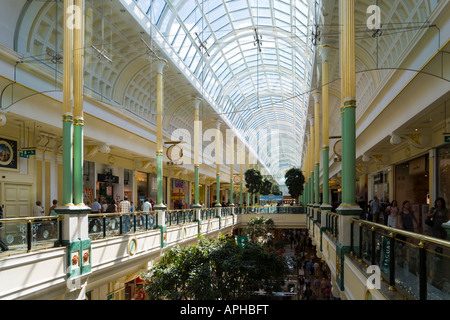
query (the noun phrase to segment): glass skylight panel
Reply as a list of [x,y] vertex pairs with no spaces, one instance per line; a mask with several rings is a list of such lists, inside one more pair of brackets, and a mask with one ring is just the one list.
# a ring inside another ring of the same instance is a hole
[[186,1],[181,7],[178,12],[178,15],[181,21],[182,21],[186,24],[189,22],[186,20],[188,16],[193,17],[197,8],[198,7],[194,6],[194,3],[190,1]]
[[241,115],[244,121],[248,121],[248,120],[251,116],[252,115],[251,111],[247,110],[246,110],[242,112],[241,111]]
[[[274,12],[274,17],[280,22],[282,26],[289,26],[290,24],[290,20],[291,18],[289,12],[290,14],[289,10],[287,13],[279,10],[278,11],[275,7]],[[278,27],[278,24],[277,25]]]
[[223,27],[229,25],[229,20],[227,15],[225,14],[224,14],[216,20],[211,21],[210,24],[212,29],[215,30],[221,29]]
[[201,59],[202,58],[198,52],[197,50],[192,58],[191,63],[190,62],[189,66],[191,70],[191,71],[195,72],[198,66]]
[[157,25],[160,21],[161,16],[166,6],[166,2],[158,0],[159,1],[152,1],[152,2],[147,8],[147,1],[143,0],[145,1],[139,1],[139,3],[146,3],[143,7],[148,16],[151,18],[151,23],[155,25]]
[[[286,163],[294,163],[296,158],[291,156],[302,141],[306,111],[304,100],[305,88],[311,80],[312,60],[305,61],[304,50],[310,50],[309,56],[313,56],[314,48],[308,38],[308,25],[311,25],[313,11],[308,9],[308,0],[248,0],[208,1],[178,0],[177,14],[170,11],[164,0],[156,0],[152,3],[148,0],[136,0],[145,10],[150,7],[158,27],[186,65],[189,71],[203,83],[204,92],[216,102],[216,106],[241,134],[262,128],[288,131],[291,138],[284,141],[288,146],[281,145],[272,150],[279,150],[281,160],[287,158]],[[271,161],[269,153],[263,152],[260,159],[273,170],[272,174],[279,173],[279,164]],[[211,57],[206,58],[195,33],[207,47]],[[261,53],[255,43],[255,28],[261,37]],[[184,25],[184,30],[178,26],[179,21]],[[249,141],[256,143],[253,137],[249,137]],[[286,158],[283,153],[290,153]],[[204,58],[210,60],[206,64]]]
[[[172,16],[172,12],[169,7],[164,7],[164,11],[162,12],[158,22],[158,25],[161,32],[165,34],[169,31],[167,30],[170,18]],[[170,25],[169,28],[170,30]]]
[[250,12],[249,12],[248,8],[243,8],[245,9],[233,11],[229,11],[230,19],[231,17],[231,21],[234,25],[234,23],[239,21],[248,20],[250,16]]
[[233,105],[231,103],[227,103],[229,104],[226,104],[224,108],[224,112],[227,113],[232,112],[230,111],[234,110]]
[[266,113],[265,118],[266,116],[266,120],[271,121],[275,121],[275,119],[276,119],[274,114],[272,113]]
[[[217,20],[220,16],[221,17],[226,14],[226,11],[224,7],[221,2],[217,1],[214,1],[215,6],[211,8],[207,8],[203,7],[203,9],[208,20],[211,21]],[[214,27],[213,30],[215,30]]]
[[136,0],[136,1],[141,7],[144,11],[145,12],[147,12],[150,7],[150,2],[152,1],[148,0]]
[[248,4],[246,0],[229,0],[225,2],[227,7],[230,12],[233,11],[245,9],[248,11]]
[[232,74],[228,72],[229,73],[224,73],[224,77],[222,78],[221,79],[222,84],[225,88],[227,86],[229,82],[233,77],[233,75]]

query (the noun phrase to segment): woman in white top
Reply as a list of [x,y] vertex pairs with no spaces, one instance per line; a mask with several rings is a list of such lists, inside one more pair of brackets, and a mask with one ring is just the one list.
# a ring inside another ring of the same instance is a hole
[[399,210],[398,205],[396,200],[393,200],[390,205],[386,209],[386,211],[388,215],[388,224],[386,224],[390,227],[396,228],[397,226],[398,214]]

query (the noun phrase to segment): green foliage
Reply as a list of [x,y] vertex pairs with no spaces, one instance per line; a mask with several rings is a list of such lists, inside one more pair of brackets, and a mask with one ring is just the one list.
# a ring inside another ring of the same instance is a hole
[[286,172],[285,177],[286,185],[291,196],[293,198],[298,200],[299,196],[302,195],[305,181],[305,178],[301,170],[297,168],[292,168]]
[[279,196],[283,195],[282,190],[281,192],[280,188],[278,184],[273,184],[271,190],[271,194],[278,196]]
[[252,168],[253,169],[248,169],[245,173],[246,188],[247,188],[249,192],[253,194],[258,193],[260,192],[263,181],[263,179],[262,175],[259,170]]
[[271,193],[272,187],[272,183],[269,179],[265,178],[264,178],[262,182],[262,184],[260,190],[260,194],[263,195],[269,195]]
[[198,244],[181,248],[177,246],[166,252],[160,262],[156,263],[149,274],[143,277],[146,281],[145,288],[151,300],[165,299],[170,300],[184,300],[188,299],[199,300],[227,300],[250,299],[253,292],[263,289],[270,293],[280,290],[289,271],[285,259],[279,256],[273,251],[265,251],[261,245],[254,243],[247,243],[244,248],[240,248],[233,237],[222,237],[216,240],[207,240],[202,238]]
[[249,220],[247,224],[246,233],[248,234],[251,241],[256,242],[267,243],[271,241],[273,237],[273,233],[275,229],[275,225],[273,219],[267,219],[262,216],[258,216],[260,217],[255,217]]

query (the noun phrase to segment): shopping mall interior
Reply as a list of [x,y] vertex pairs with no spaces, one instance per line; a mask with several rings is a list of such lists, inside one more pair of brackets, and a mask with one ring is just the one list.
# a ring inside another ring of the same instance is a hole
[[[211,239],[243,230],[252,217],[263,216],[274,220],[278,234],[303,230],[309,237],[315,260],[326,268],[331,291],[328,300],[446,300],[450,298],[450,211],[450,159],[450,0],[203,0],[0,0],[0,208],[0,300],[138,300],[144,297],[142,276],[170,247],[196,244],[199,234]],[[262,201],[246,182],[246,171],[256,170],[282,193],[278,201]],[[293,197],[285,176],[291,168],[302,170],[301,196]],[[434,208],[438,208],[432,227],[427,221]],[[388,209],[396,200],[399,219]],[[381,280],[372,288],[372,273]]]

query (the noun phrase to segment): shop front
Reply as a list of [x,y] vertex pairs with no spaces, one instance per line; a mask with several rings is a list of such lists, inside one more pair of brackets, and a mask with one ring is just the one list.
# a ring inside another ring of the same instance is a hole
[[380,202],[384,202],[386,200],[390,202],[392,201],[391,196],[391,172],[390,168],[379,171],[375,173],[371,176],[371,195],[368,201],[373,200],[376,196]]
[[140,207],[146,198],[147,199],[156,203],[157,195],[157,176],[154,174],[141,172],[137,172],[137,199]]
[[[206,186],[202,184],[199,184],[199,203],[205,205],[206,203],[206,199],[205,194],[206,190]],[[192,203],[195,202],[195,183],[190,183],[191,195]]]
[[124,299],[127,300],[144,300],[146,299],[146,295],[144,287],[144,281],[142,278],[138,277],[126,283],[125,284],[125,295]]
[[114,174],[112,168],[111,170],[100,173],[97,174],[97,182],[96,191],[97,197],[109,203],[113,200],[119,200],[120,198],[118,191],[119,187],[119,176]]
[[171,192],[171,196],[170,209],[188,209],[189,207],[190,200],[189,199],[189,184],[191,184],[187,181],[176,179],[171,179],[171,186],[172,184]]
[[424,220],[429,208],[429,168],[428,170],[429,157],[427,154],[397,165],[395,166],[395,197],[401,210],[401,208],[403,201],[409,201],[415,214],[417,221],[421,222]]
[[437,149],[437,197],[442,197],[446,201],[447,207],[450,205],[450,144],[449,144]]

